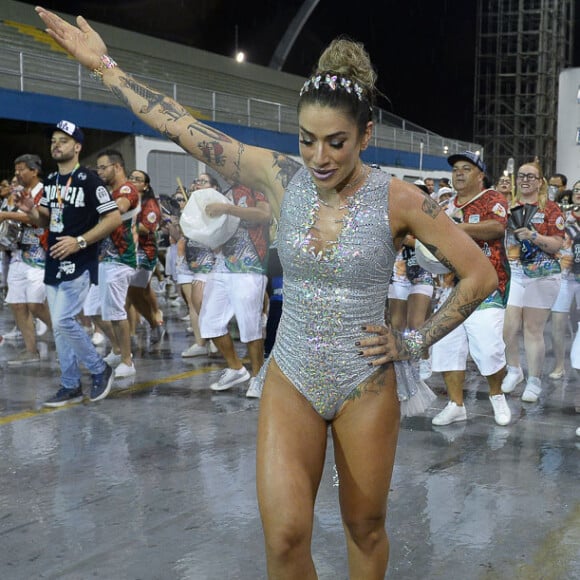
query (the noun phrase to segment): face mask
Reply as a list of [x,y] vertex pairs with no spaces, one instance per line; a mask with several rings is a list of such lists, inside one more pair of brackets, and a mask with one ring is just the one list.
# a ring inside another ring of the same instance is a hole
[[548,198],[552,201],[554,201],[558,192],[559,191],[557,186],[553,185],[550,185],[548,188]]

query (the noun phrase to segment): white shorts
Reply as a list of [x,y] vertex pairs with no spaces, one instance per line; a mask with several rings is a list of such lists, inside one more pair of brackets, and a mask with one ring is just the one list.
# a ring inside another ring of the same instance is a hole
[[508,306],[512,306],[522,308],[526,307],[551,310],[555,302],[559,292],[562,277],[558,274],[545,277],[535,278],[530,278],[524,275],[512,276],[510,283],[508,302]]
[[135,287],[142,288],[146,288],[150,281],[153,275],[153,270],[147,270],[142,268],[138,268],[135,272],[133,276],[130,281],[130,286]]
[[8,290],[6,297],[6,302],[10,304],[43,303],[46,298],[46,291],[44,281],[44,268],[37,268],[29,265],[21,261],[11,262],[8,272],[7,280]]
[[429,284],[412,284],[409,282],[405,283],[397,282],[391,282],[388,291],[388,298],[406,301],[410,295],[419,294],[427,296],[431,298],[434,292],[434,286]]
[[176,280],[177,284],[183,285],[192,283],[194,280],[194,274],[193,272],[187,273],[181,273],[178,271]]
[[205,283],[207,280],[208,274],[204,273],[194,273],[192,272],[188,274],[177,274],[177,284],[191,284],[196,282],[200,282]]
[[574,299],[575,297],[577,308],[580,308],[580,282],[573,279],[562,278],[559,292],[556,301],[552,307],[552,312],[565,313],[569,313]]
[[98,286],[99,290],[101,305],[101,316],[104,321],[118,321],[127,319],[127,313],[125,306],[129,286],[131,280],[135,273],[135,269],[124,264],[103,262],[99,264],[99,282]]
[[199,317],[200,329],[202,337],[209,339],[227,334],[229,322],[235,315],[240,334],[240,341],[246,343],[263,338],[261,321],[263,302],[268,277],[259,274],[229,273],[209,273],[204,289],[202,305]]
[[505,344],[503,338],[503,329],[505,312],[504,308],[488,308],[474,311],[462,324],[431,347],[431,367],[433,372],[456,371],[466,370],[468,353],[472,357],[482,376],[491,376],[506,366],[505,351]]

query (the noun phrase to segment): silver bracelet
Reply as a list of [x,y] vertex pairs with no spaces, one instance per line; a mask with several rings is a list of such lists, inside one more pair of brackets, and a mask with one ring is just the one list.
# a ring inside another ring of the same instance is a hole
[[421,360],[424,356],[426,354],[425,339],[424,335],[418,330],[406,329],[402,334],[403,344],[411,360]]

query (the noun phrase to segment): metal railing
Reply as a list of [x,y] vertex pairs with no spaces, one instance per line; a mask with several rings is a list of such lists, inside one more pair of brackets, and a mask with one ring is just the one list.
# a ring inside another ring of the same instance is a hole
[[[16,90],[95,102],[118,105],[117,99],[79,64],[67,57],[3,47],[0,56],[0,87]],[[135,78],[143,81],[157,90],[169,95],[191,110],[194,115],[202,119],[257,128],[284,133],[297,134],[298,121],[295,109],[279,103],[209,90],[190,85],[134,74]],[[377,107],[374,114],[376,122],[372,144],[379,148],[385,148],[428,155],[443,156],[467,149],[479,149],[477,145],[463,141],[448,139],[428,131]],[[408,126],[413,126],[416,130],[408,130]]]

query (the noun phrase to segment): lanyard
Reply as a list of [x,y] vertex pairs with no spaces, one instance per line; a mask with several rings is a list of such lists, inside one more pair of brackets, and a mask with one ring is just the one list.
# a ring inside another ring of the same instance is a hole
[[[77,163],[70,174],[66,183],[64,193],[65,199],[72,182],[73,176],[76,170],[81,166]],[[57,189],[56,191],[58,203],[61,210],[63,206],[62,202],[61,191],[61,187],[59,183],[60,175],[61,174],[57,174]]]

